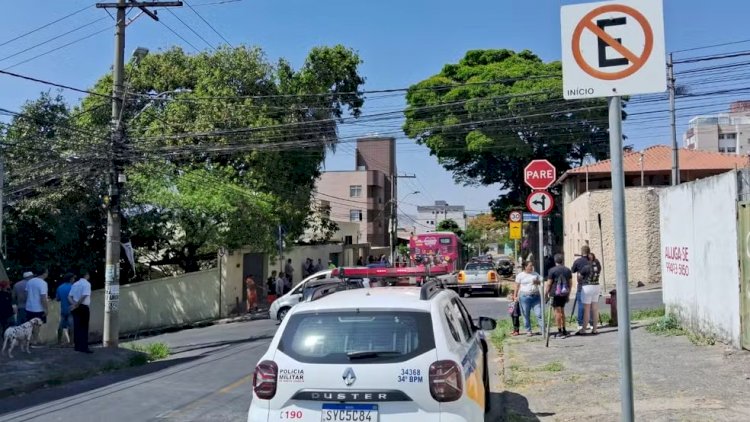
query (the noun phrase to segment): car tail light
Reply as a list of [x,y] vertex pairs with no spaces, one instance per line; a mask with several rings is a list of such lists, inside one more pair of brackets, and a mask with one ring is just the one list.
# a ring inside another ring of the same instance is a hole
[[494,271],[490,271],[489,273],[488,271],[488,280],[493,282],[496,281],[497,281],[497,277]]
[[253,389],[258,398],[269,400],[275,396],[277,385],[278,367],[276,363],[272,361],[261,361],[256,367],[253,376]]
[[458,400],[462,395],[462,384],[463,376],[461,368],[456,362],[447,360],[434,362],[429,369],[429,378],[430,392],[433,398],[439,402],[449,402]]
[[463,283],[465,282],[465,275],[464,271],[460,271],[457,278],[458,280],[458,282]]

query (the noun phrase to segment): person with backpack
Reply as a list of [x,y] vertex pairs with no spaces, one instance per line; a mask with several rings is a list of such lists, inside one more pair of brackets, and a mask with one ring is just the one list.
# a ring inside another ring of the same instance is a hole
[[556,254],[554,257],[555,266],[550,269],[548,274],[547,281],[545,288],[545,297],[551,297],[552,305],[555,315],[555,319],[558,329],[558,336],[566,337],[570,334],[566,331],[565,323],[564,308],[569,299],[571,292],[572,280],[573,276],[572,271],[563,264],[564,259],[562,254]]

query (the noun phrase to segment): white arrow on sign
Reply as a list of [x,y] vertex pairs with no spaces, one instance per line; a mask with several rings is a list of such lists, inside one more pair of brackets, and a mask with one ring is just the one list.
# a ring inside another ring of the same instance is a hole
[[546,191],[535,191],[530,194],[527,199],[526,203],[528,208],[530,212],[537,215],[542,216],[549,214],[552,210],[554,206],[554,200],[551,194]]

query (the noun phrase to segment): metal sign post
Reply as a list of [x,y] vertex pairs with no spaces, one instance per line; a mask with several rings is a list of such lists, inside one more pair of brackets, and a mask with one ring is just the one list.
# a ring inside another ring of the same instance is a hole
[[542,318],[539,324],[543,338],[545,340],[547,331],[546,331],[544,326],[545,318],[545,313],[544,276],[544,261],[543,252],[544,248],[543,241],[543,230],[544,216],[540,215],[538,225],[538,237],[539,245],[538,249],[539,257],[539,272],[541,280],[539,287],[540,295],[540,302],[541,316]]
[[620,382],[622,420],[633,421],[634,417],[632,374],[631,337],[629,300],[627,256],[627,243],[623,159],[622,112],[621,100],[619,96],[609,97],[609,112],[610,154],[612,166],[612,182],[613,216],[615,244],[616,286],[618,292],[617,297],[619,350],[621,374]]

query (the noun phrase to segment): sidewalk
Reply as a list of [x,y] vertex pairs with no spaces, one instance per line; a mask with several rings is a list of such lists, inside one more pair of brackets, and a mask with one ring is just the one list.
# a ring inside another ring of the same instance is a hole
[[71,348],[44,347],[32,348],[29,355],[17,348],[14,351],[14,358],[10,359],[7,355],[0,357],[0,398],[33,391],[38,389],[88,377],[98,374],[145,363],[145,360],[141,358],[142,354],[125,349],[94,348],[94,354],[84,354],[76,352]]
[[[604,327],[597,336],[574,336],[563,339],[550,338],[550,348],[545,348],[541,336],[508,339],[501,354],[504,386],[503,400],[505,417],[509,421],[618,421],[620,412],[618,340],[616,328]],[[643,324],[634,324],[632,332],[633,383],[636,419],[651,421],[729,421],[750,420],[750,352],[734,350],[724,345],[698,346],[691,343],[686,336],[658,336],[647,332]]]

